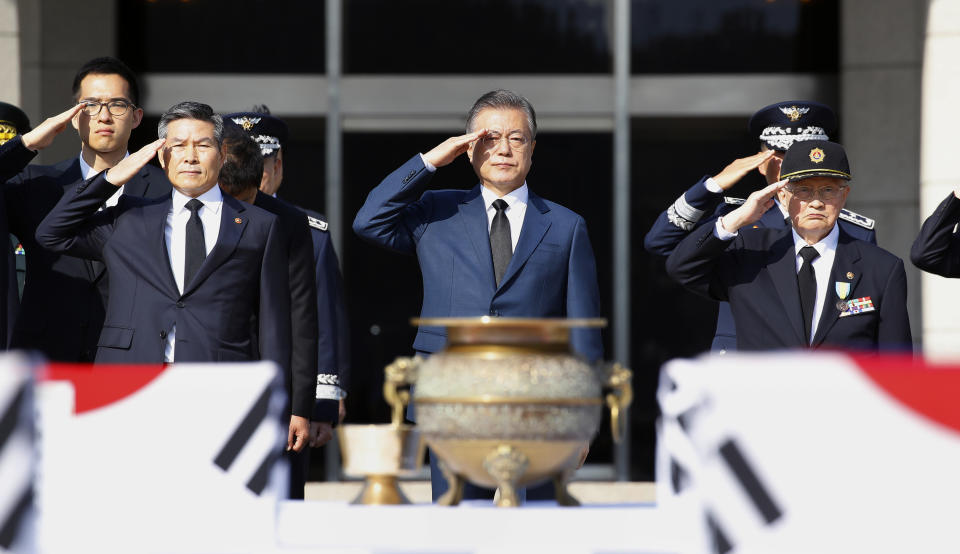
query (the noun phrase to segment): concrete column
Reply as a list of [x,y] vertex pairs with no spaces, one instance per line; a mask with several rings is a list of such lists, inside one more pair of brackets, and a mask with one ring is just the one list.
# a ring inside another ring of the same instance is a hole
[[[34,125],[49,116],[61,112],[72,104],[71,87],[74,74],[83,63],[95,57],[116,54],[116,2],[112,0],[85,0],[81,2],[68,2],[49,0],[0,0],[0,4],[11,3],[18,8],[16,15],[19,27],[21,105]],[[79,154],[80,145],[75,133],[67,131],[39,155],[37,162],[48,164]]]
[[4,52],[0,59],[0,100],[9,103],[20,106],[21,102],[20,87],[20,46],[19,41],[20,33],[18,17],[18,0],[0,0],[0,52]]
[[914,337],[918,344],[922,338],[920,272],[909,263],[909,250],[919,228],[921,78],[927,3],[908,0],[843,0],[841,7],[841,100],[839,108],[841,140],[846,147],[854,177],[847,207],[876,220],[879,245],[905,260],[908,279],[908,304]]
[[[960,49],[960,2],[953,0],[930,0],[926,30],[922,85],[923,110],[922,115],[919,221],[930,215],[938,204],[960,184],[960,168],[956,163],[956,150],[960,143],[956,131],[960,126],[960,111],[957,107],[960,96],[960,66],[955,62]],[[958,356],[960,349],[960,280],[923,274],[923,316],[922,323],[925,352],[932,357]]]

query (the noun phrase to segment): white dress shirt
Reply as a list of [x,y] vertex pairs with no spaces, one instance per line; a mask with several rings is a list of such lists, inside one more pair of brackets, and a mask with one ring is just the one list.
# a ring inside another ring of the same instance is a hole
[[[81,153],[79,160],[82,179],[86,180],[99,173],[86,163]],[[105,201],[104,205],[107,207],[115,206],[118,202],[120,197],[123,193],[125,185],[121,185],[113,195]],[[128,157],[130,152],[126,152],[124,158]]]
[[[165,244],[172,271],[179,291],[183,294],[184,286],[185,243],[186,225],[191,216],[191,211],[184,206],[191,198],[173,188],[171,209],[167,214],[165,229]],[[216,185],[196,198],[204,204],[197,212],[203,224],[206,251],[208,256],[216,244],[219,234],[223,197],[220,187]],[[167,335],[164,357],[166,362],[173,362],[175,350],[175,324]]]
[[[811,333],[807,343],[811,343],[816,333],[821,316],[829,290],[829,282],[831,270],[833,266],[839,237],[838,225],[835,224],[833,228],[827,236],[820,241],[812,245],[820,255],[811,262],[813,267],[817,284],[817,293],[814,307],[813,320],[811,324]],[[804,260],[799,253],[802,248],[808,244],[792,229],[793,238],[795,243],[795,252],[796,270],[798,274]]]
[[498,197],[495,192],[481,185],[481,192],[484,202],[488,219],[488,234],[491,228],[492,223],[497,211],[492,205],[494,201],[500,198],[505,201],[508,205],[504,212],[509,222],[511,234],[512,250],[516,249],[524,218],[528,200],[528,188],[526,182],[522,186],[501,197]]

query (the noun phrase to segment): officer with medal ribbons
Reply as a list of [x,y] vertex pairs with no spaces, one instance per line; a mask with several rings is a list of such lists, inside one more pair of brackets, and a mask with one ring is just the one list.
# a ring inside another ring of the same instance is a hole
[[[762,108],[751,117],[748,126],[751,135],[760,140],[760,152],[734,161],[715,176],[705,176],[682,195],[659,216],[645,237],[644,244],[649,253],[668,256],[687,235],[700,226],[715,222],[717,218],[734,210],[743,203],[743,199],[727,197],[725,193],[751,171],[756,170],[762,174],[769,185],[778,181],[785,152],[796,142],[815,140],[829,140],[837,132],[837,118],[830,106],[810,101],[783,101]],[[716,331],[712,346],[713,351],[723,352],[736,349],[737,333],[729,304],[720,302]],[[873,220],[845,209],[839,215],[839,226],[853,237],[876,244]],[[786,207],[775,198],[773,204],[752,226],[760,228],[785,229],[789,227]]]
[[[19,295],[22,285],[18,286],[19,277],[25,269],[22,255],[14,256],[23,252],[19,239],[12,235],[8,235],[8,225],[6,215],[6,203],[0,194],[0,237],[9,236],[8,244],[5,252],[0,253],[0,319],[0,350],[6,349],[19,307]],[[0,184],[16,175],[32,156],[28,151],[20,150],[21,160],[14,160],[17,150],[15,142],[2,147],[14,138],[31,130],[28,117],[19,107],[0,101]],[[13,156],[5,155],[9,151]]]
[[[906,302],[907,286],[903,261],[886,250],[851,235],[838,221],[850,189],[851,172],[843,146],[827,141],[796,141],[786,153],[779,173],[783,179],[751,194],[742,205],[718,218],[713,225],[702,225],[681,242],[667,260],[668,275],[692,291],[715,300],[729,302],[737,331],[738,350],[766,350],[796,348],[837,348],[866,351],[913,350]],[[754,224],[773,206],[776,198],[786,211],[791,226],[785,228],[754,228]]]

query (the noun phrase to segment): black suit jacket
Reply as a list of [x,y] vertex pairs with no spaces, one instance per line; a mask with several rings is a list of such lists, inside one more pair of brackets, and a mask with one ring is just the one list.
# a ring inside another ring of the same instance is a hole
[[[48,166],[22,166],[36,154],[18,144],[14,150],[23,171],[5,183],[4,192],[10,231],[22,242],[26,256],[26,276],[20,310],[12,334],[11,347],[41,351],[49,360],[93,362],[98,338],[104,319],[109,284],[102,264],[50,251],[40,246],[34,237],[39,224],[63,196],[64,190],[81,179],[80,163],[76,157]],[[137,197],[169,196],[172,187],[161,169],[148,165],[124,187],[124,194]]]
[[911,260],[915,266],[922,270],[946,277],[960,277],[960,234],[954,230],[956,226],[960,221],[960,200],[951,192],[925,221],[911,248]]
[[[281,366],[292,394],[292,413],[309,418],[312,407],[313,383],[290,373],[290,297],[287,273],[287,253],[276,216],[254,206],[246,205],[224,193],[218,240],[193,279],[180,294],[168,258],[164,235],[167,217],[173,203],[170,196],[151,200],[124,196],[117,206],[97,212],[98,206],[116,190],[101,174],[69,188],[59,203],[41,223],[36,235],[39,243],[53,251],[104,262],[111,277],[106,319],[98,341],[97,363],[162,363],[167,332],[176,324],[176,362],[198,362],[272,360]],[[259,323],[256,335],[249,326],[255,318]]]
[[[763,350],[806,347],[798,288],[794,242],[791,229],[742,229],[735,239],[724,242],[713,235],[714,225],[703,225],[681,242],[667,260],[667,271],[672,278],[694,292],[719,301],[729,301],[737,328],[737,348],[744,350]],[[906,278],[902,260],[878,247],[852,237],[841,228],[827,295],[812,348],[827,347],[860,350],[908,350],[913,348],[906,303]],[[870,297],[875,309],[841,317],[835,283],[850,283],[846,300]]]

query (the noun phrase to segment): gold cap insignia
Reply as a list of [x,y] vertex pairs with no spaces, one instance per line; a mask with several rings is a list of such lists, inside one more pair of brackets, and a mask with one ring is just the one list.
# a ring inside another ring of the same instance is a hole
[[234,221],[237,225],[238,224],[242,223],[242,219],[238,217],[234,219]]
[[823,150],[819,148],[813,148],[809,154],[809,158],[811,162],[819,164],[825,159],[825,154]]
[[803,115],[809,112],[810,108],[800,108],[794,105],[788,108],[786,107],[781,107],[780,109],[789,119],[792,122],[798,121]]
[[847,279],[853,279],[854,277],[854,273],[852,272],[847,272],[846,275]]
[[242,116],[244,117],[232,118],[232,121],[236,124],[242,127],[243,130],[248,132],[252,130],[255,125],[261,121],[261,118],[254,117]]
[[9,140],[17,136],[18,132],[17,128],[10,122],[4,120],[0,120],[0,144],[3,144]]

